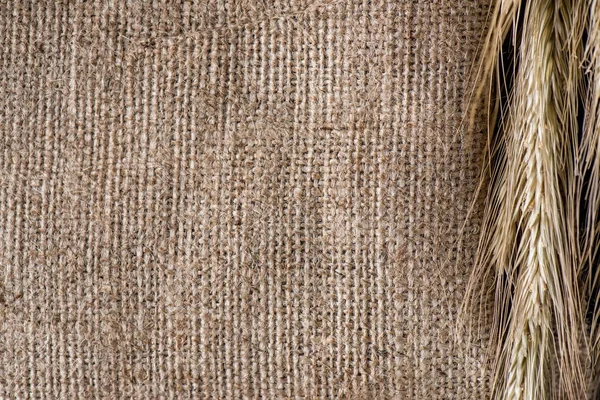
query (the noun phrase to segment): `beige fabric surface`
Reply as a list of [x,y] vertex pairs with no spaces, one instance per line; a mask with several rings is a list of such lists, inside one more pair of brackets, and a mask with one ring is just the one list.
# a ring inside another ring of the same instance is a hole
[[490,376],[485,331],[471,343],[454,342],[453,331],[478,239],[481,205],[466,219],[477,186],[483,135],[467,135],[461,125],[470,69],[484,29],[487,1],[298,0],[114,1],[61,1],[3,1],[0,13],[0,399],[35,398],[377,399],[481,399],[488,392]]

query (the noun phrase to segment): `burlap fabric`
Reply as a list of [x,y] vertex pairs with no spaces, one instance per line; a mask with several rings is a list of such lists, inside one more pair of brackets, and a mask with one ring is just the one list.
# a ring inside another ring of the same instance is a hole
[[461,125],[469,72],[484,29],[489,4],[478,0],[414,1],[211,0],[190,2],[64,1],[3,1],[0,12],[0,398],[128,398],[283,399],[292,398],[481,399],[488,392],[490,376],[485,337],[475,337],[472,343],[454,342],[453,331],[477,242],[481,205],[466,219],[477,186],[483,134],[467,135]]

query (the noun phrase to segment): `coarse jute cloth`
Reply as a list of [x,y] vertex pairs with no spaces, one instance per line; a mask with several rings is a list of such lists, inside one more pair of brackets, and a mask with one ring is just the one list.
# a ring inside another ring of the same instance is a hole
[[488,4],[478,0],[338,0],[54,1],[3,1],[0,10],[0,398],[215,399],[483,399],[489,390],[490,372],[485,329],[469,341],[455,338],[454,329],[478,240],[482,204],[477,201],[467,219],[478,184],[484,135],[481,130],[467,135],[463,121],[470,71],[485,28]]

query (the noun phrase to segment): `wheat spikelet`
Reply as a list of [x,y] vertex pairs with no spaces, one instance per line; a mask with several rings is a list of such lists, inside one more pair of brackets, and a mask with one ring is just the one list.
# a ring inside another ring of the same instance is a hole
[[[481,294],[475,289],[491,274],[495,282],[496,377],[493,391],[498,399],[531,399],[548,398],[558,394],[550,392],[552,368],[557,361],[561,390],[569,399],[581,398],[585,385],[580,349],[583,320],[577,278],[577,226],[573,159],[576,144],[579,85],[579,50],[582,46],[584,2],[568,2],[547,0],[534,0],[519,6],[512,2],[500,1],[495,9],[511,9],[511,14],[489,31],[508,33],[505,21],[512,21],[518,48],[515,55],[519,63],[513,88],[508,97],[508,111],[501,113],[500,136],[491,141],[489,159],[496,162],[490,169],[491,179],[476,268],[469,286],[468,303]],[[502,65],[497,54],[493,62],[498,69],[498,87],[503,84]],[[492,61],[485,60],[480,70],[487,71]],[[489,51],[499,50],[500,46],[485,44]],[[515,26],[522,11],[522,27]],[[479,85],[476,93],[482,93]]]

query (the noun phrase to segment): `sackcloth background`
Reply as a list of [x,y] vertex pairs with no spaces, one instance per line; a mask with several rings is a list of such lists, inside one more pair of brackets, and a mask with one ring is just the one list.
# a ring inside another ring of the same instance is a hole
[[481,128],[469,135],[463,123],[471,69],[485,29],[489,3],[476,0],[378,0],[6,1],[0,7],[0,398],[101,399],[482,399],[489,392],[490,364],[485,328],[470,340],[454,340],[454,330],[477,245],[482,205],[473,201],[478,185],[485,136]]

